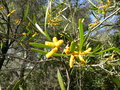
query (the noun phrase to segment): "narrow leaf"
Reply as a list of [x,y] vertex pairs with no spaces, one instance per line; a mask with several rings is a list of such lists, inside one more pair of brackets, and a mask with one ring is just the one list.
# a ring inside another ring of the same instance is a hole
[[71,55],[62,54],[57,53],[53,54],[53,56],[69,56]]
[[45,48],[50,48],[52,47],[44,44],[36,43],[31,43],[33,42],[29,43],[31,46],[37,47],[40,48],[38,47]]
[[80,44],[79,51],[82,51],[82,49],[84,41],[84,32],[83,27],[83,23],[82,19],[79,19],[78,26],[79,24],[79,32]]
[[42,50],[34,49],[36,48],[31,48],[31,50],[37,52],[38,53],[47,54],[47,52]]
[[34,12],[33,17],[33,22],[34,24],[37,23],[36,16]]
[[13,90],[18,90],[19,89],[19,85],[22,83],[23,79],[23,78],[19,80],[18,80],[12,89]]
[[116,77],[113,77],[112,79],[119,88],[120,86],[120,79]]
[[98,52],[95,54],[100,54],[108,51],[116,49],[113,47],[111,48],[109,48],[105,50]]
[[26,9],[24,13],[24,19],[25,21],[28,14],[29,10],[29,5],[26,5]]
[[65,90],[65,88],[64,84],[63,79],[59,70],[57,72],[57,76],[61,90]]
[[72,40],[70,47],[70,52],[71,54],[74,50],[75,52],[76,46],[77,44],[73,41]]

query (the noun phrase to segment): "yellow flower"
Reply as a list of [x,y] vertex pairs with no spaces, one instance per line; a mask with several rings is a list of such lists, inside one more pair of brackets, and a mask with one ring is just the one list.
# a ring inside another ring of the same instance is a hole
[[[75,62],[74,57],[79,57],[80,62],[84,64],[85,66],[86,62],[83,58],[83,56],[89,53],[91,53],[89,52],[93,49],[89,48],[86,50],[82,52],[74,51],[71,53],[69,53],[70,49],[70,47],[66,47],[64,50],[65,54],[70,54],[71,55],[70,59],[70,63],[69,64],[70,68],[72,68],[74,63]],[[77,62],[77,64],[78,64],[78,63]]]
[[59,21],[61,21],[58,17],[54,19],[49,18],[51,19],[48,20],[48,24],[50,25],[57,26],[55,25],[60,25]]
[[45,41],[45,45],[48,45],[52,47],[56,47],[55,48],[51,50],[51,51],[46,54],[46,57],[49,58],[55,53],[59,50],[58,49],[60,46],[64,41],[63,40],[59,40],[55,37],[53,37],[53,42],[51,42]]
[[70,68],[72,68],[75,60],[74,61],[74,57],[75,56],[71,55],[69,64]]
[[92,23],[88,24],[89,28],[92,28],[98,24],[99,22],[100,21],[96,20]]
[[81,53],[79,54],[84,55],[85,55],[89,53],[91,53],[89,52],[93,49],[89,48],[88,49],[84,51]]
[[65,41],[62,40],[60,40],[56,42],[55,45],[57,47],[58,47]]
[[55,44],[58,40],[56,37],[53,37],[53,41]]
[[101,5],[103,6],[98,6],[98,9],[105,9],[109,7],[109,5]]
[[27,35],[27,33],[22,33],[22,35]]
[[108,5],[110,5],[111,1],[109,0],[107,0]]
[[51,50],[51,51],[46,54],[46,57],[49,58],[55,53],[59,50],[58,49],[56,46],[55,48]]
[[55,43],[51,42],[45,41],[45,45],[52,46],[50,47],[55,47]]
[[111,54],[113,55],[109,57],[105,60],[109,60],[110,61],[114,59],[115,54]]
[[15,23],[20,23],[22,21],[19,19],[15,19]]
[[6,16],[8,17],[17,10],[13,10]]
[[77,57],[79,54],[79,52],[75,51],[71,54]]
[[79,56],[79,60],[84,64],[86,64],[86,62],[80,54]]
[[67,54],[70,52],[70,47],[67,46],[64,50],[63,53],[64,51],[66,55]]
[[3,7],[0,7],[0,11],[1,10],[5,7],[1,6]]
[[31,36],[34,37],[38,35],[38,33],[36,32]]

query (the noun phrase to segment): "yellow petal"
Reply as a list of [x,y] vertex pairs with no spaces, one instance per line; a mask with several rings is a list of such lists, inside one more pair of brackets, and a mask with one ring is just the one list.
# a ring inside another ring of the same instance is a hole
[[84,64],[86,64],[86,62],[80,54],[79,57],[80,61]]
[[45,45],[52,46],[50,47],[55,47],[55,44],[52,42],[45,41]]
[[60,40],[54,44],[56,45],[54,46],[59,47],[64,41],[63,40]]
[[72,68],[74,64],[74,57],[75,56],[71,55],[69,64],[70,68]]
[[8,17],[17,10],[13,10],[6,16]]
[[38,33],[36,32],[31,36],[34,37],[38,35]]
[[20,23],[22,21],[19,19],[15,19],[15,23]]
[[85,55],[89,53],[92,49],[93,48],[88,48],[88,49],[81,53],[81,55]]
[[70,50],[70,47],[66,47],[63,52],[65,52],[65,54],[68,54]]
[[79,52],[75,51],[72,53],[72,55],[77,56],[79,55]]
[[53,41],[55,44],[58,40],[57,37],[53,37]]
[[58,51],[58,48],[55,48],[53,49],[45,55],[47,56],[45,57],[49,58],[55,53]]

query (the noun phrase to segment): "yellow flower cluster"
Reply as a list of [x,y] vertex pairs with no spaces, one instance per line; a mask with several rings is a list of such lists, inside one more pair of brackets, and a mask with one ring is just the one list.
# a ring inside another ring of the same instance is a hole
[[60,25],[59,21],[61,20],[58,18],[54,18],[56,19],[49,19],[48,22],[49,25],[54,25],[52,26]]
[[49,20],[48,18],[48,24],[53,26],[60,25],[60,23],[58,23],[62,20],[61,19],[57,17],[53,18],[52,19],[52,15],[49,13],[48,12],[48,16]]
[[74,58],[77,57],[79,57],[79,60],[84,64],[86,64],[86,62],[83,58],[83,56],[84,56],[89,53],[89,52],[93,49],[89,48],[86,50],[82,52],[79,52],[75,51],[71,53],[70,52],[70,47],[66,47],[64,50],[65,55],[66,54],[70,54],[71,55],[69,63],[70,68],[72,68],[75,62]]
[[19,24],[21,21],[21,19],[15,19],[15,23]]
[[105,9],[109,8],[111,3],[111,1],[109,0],[107,0],[107,4],[105,5],[98,6],[98,9],[101,9],[103,15],[104,13],[105,15]]
[[88,26],[90,29],[97,25],[99,22],[100,21],[96,20],[94,22],[89,24]]
[[13,10],[6,16],[8,17],[16,11],[17,10]]
[[49,58],[55,53],[57,52],[59,47],[60,47],[61,43],[62,45],[64,41],[63,40],[59,40],[55,37],[53,37],[53,42],[46,41],[45,44],[46,45],[53,47],[53,49],[45,55],[47,56],[45,57]]

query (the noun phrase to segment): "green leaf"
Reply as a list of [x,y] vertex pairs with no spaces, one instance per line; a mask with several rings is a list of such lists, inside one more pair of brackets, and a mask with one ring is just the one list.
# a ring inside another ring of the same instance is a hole
[[20,85],[19,84],[19,89],[22,90],[23,90],[22,86]]
[[59,70],[57,72],[57,76],[61,90],[66,90],[64,84],[63,79]]
[[31,48],[31,50],[37,52],[38,53],[47,54],[47,52],[42,50],[34,49],[36,48]]
[[69,56],[71,55],[62,54],[57,53],[53,54],[53,56]]
[[1,40],[0,45],[1,50],[3,46],[3,42]]
[[95,54],[100,54],[108,51],[116,49],[113,47],[111,48],[109,48],[105,50],[98,52]]
[[120,52],[120,49],[117,48],[113,49],[117,52]]
[[113,83],[114,81],[119,88],[120,86],[120,79],[117,77],[112,77]]
[[12,90],[18,90],[19,89],[19,85],[23,82],[24,79],[23,78],[19,80],[18,80],[14,86],[13,86]]
[[33,22],[34,24],[37,23],[36,16],[34,12],[33,17]]
[[[33,48],[31,48],[31,50],[36,52],[39,53],[43,54],[47,54],[48,52],[41,50]],[[71,55],[61,54],[56,53],[52,56],[69,56]]]
[[29,9],[29,5],[26,5],[26,9],[24,13],[24,20],[26,20],[26,18],[28,15]]
[[84,41],[84,32],[83,27],[83,23],[82,19],[79,19],[79,23],[78,21],[79,25],[78,23],[79,27],[79,31],[80,43],[79,51],[82,51],[82,49]]
[[77,44],[73,41],[72,40],[70,47],[70,52],[71,54],[74,50],[75,51]]
[[35,42],[31,43],[28,43],[32,46],[36,47],[40,48],[38,47],[45,48],[50,48],[52,47],[44,44],[34,43]]

